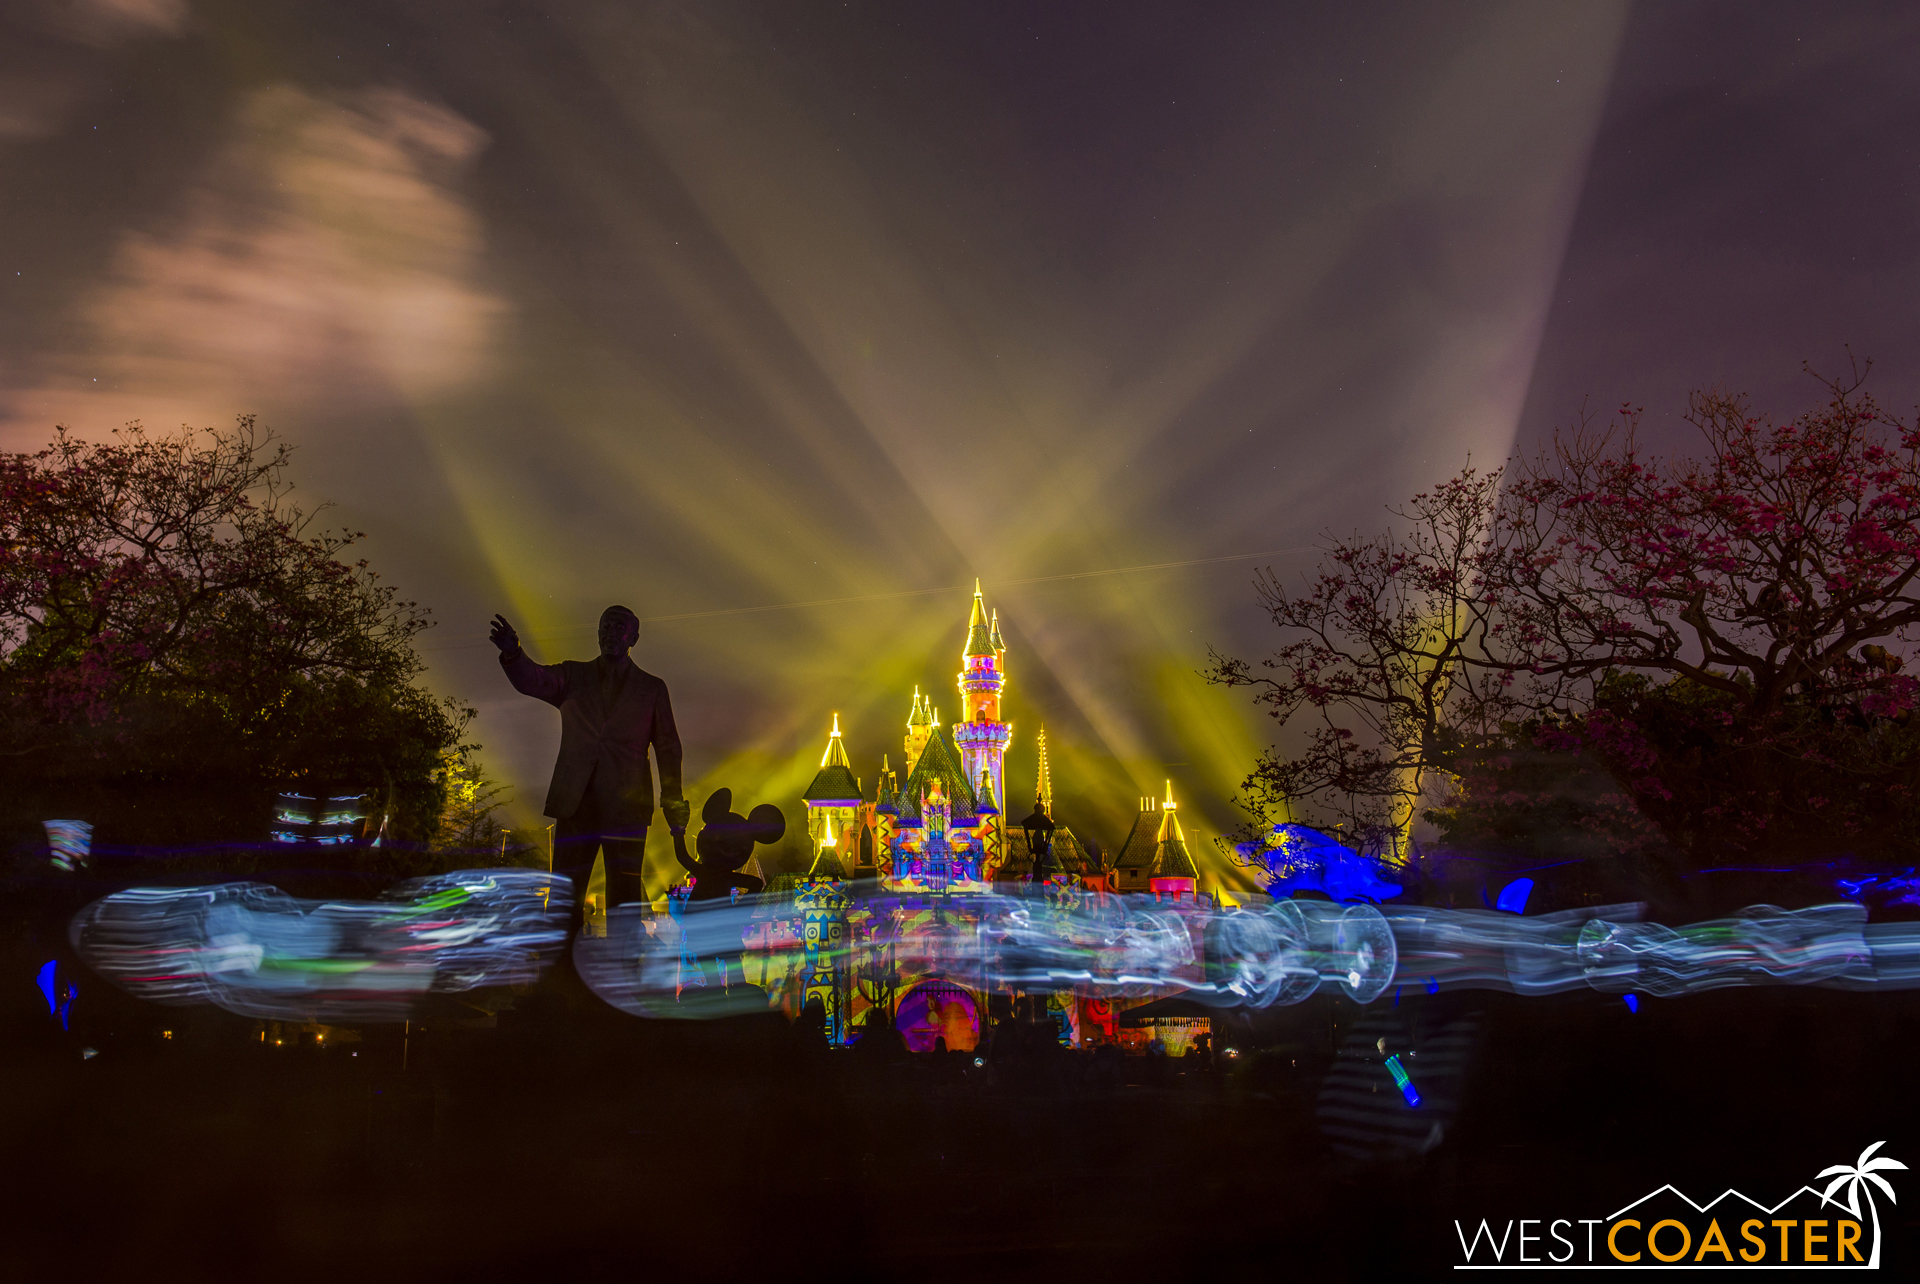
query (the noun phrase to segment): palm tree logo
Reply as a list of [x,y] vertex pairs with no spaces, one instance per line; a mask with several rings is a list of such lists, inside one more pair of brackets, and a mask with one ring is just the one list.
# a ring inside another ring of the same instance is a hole
[[1880,1261],[1880,1231],[1876,1206],[1868,1182],[1879,1188],[1891,1203],[1897,1203],[1892,1187],[1879,1173],[1890,1170],[1906,1170],[1908,1165],[1888,1158],[1873,1158],[1874,1154],[1886,1142],[1882,1141],[1873,1144],[1861,1153],[1855,1165],[1835,1165],[1822,1170],[1815,1179],[1833,1177],[1822,1196],[1823,1202],[1838,1203],[1831,1197],[1842,1185],[1846,1185],[1846,1207],[1858,1219],[1862,1189],[1866,1188],[1867,1202],[1872,1218],[1874,1238],[1869,1268],[1878,1268]]

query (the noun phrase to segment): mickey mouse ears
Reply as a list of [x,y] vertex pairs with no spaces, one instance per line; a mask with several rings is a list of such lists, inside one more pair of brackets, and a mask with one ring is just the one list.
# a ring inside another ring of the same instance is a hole
[[763,803],[753,808],[747,820],[747,827],[751,832],[756,843],[767,844],[777,842],[784,836],[786,825],[784,814],[776,805]]
[[702,809],[702,820],[708,827],[716,829],[726,836],[761,844],[777,843],[785,834],[786,822],[783,812],[773,804],[760,804],[746,817],[731,813],[732,795],[729,787],[720,787],[709,796]]

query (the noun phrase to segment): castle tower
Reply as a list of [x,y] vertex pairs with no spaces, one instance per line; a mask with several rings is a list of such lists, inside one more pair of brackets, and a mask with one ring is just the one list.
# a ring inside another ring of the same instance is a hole
[[1169,780],[1167,784],[1166,796],[1160,807],[1162,818],[1157,837],[1155,859],[1151,872],[1150,889],[1156,896],[1170,895],[1178,899],[1192,900],[1196,897],[1198,877],[1196,866],[1186,846]]
[[807,831],[816,854],[833,845],[835,832],[852,837],[847,856],[857,860],[857,842],[863,798],[861,783],[851,772],[850,761],[842,741],[836,712],[832,730],[817,773],[802,796],[807,812]]
[[810,872],[798,887],[793,904],[802,912],[804,965],[802,1004],[818,996],[825,1009],[829,1042],[842,1043],[848,1036],[846,971],[844,963],[847,941],[846,911],[849,903],[835,856],[834,837],[829,823],[825,840]]
[[[963,703],[964,720],[953,725],[951,734],[962,759],[961,767],[968,782],[979,780],[983,771],[987,773],[995,799],[1005,797],[1003,762],[1011,737],[1011,726],[1001,719],[1001,700],[1006,684],[1005,647],[998,628],[997,611],[989,618],[977,579],[958,684]],[[1005,852],[1004,818],[997,814],[982,823],[990,825],[994,849]]]
[[910,776],[933,731],[933,722],[930,702],[924,701],[917,685],[914,692],[914,702],[907,726],[905,741],[905,772]]
[[982,818],[979,828],[982,855],[980,860],[981,878],[991,879],[1004,860],[1006,853],[1003,817],[996,801],[990,772],[983,768],[979,776],[976,788],[977,797],[976,814]]
[[887,757],[883,754],[883,762],[877,787],[873,818],[876,876],[883,879],[893,877],[893,857],[899,812],[898,803],[899,783]]

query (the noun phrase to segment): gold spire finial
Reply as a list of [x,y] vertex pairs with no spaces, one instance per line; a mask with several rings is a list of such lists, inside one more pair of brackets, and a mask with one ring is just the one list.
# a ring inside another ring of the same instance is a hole
[[1049,756],[1047,746],[1045,729],[1043,724],[1037,736],[1038,762],[1038,771],[1036,803],[1040,811],[1051,820],[1053,807]]
[[835,713],[828,743],[819,766],[823,769],[830,765],[850,766],[850,761],[847,756],[841,736],[837,713]]

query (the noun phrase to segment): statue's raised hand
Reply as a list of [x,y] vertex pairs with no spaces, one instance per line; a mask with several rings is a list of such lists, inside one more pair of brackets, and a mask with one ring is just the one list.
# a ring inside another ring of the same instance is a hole
[[490,630],[490,639],[503,655],[511,656],[520,650],[520,643],[517,633],[503,615],[495,615]]

